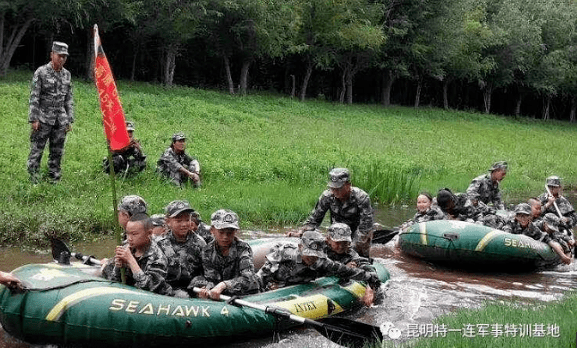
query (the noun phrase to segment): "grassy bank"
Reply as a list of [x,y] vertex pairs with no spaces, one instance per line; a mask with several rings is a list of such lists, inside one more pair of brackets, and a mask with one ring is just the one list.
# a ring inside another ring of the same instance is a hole
[[[473,177],[485,172],[492,162],[506,159],[512,168],[502,184],[504,198],[510,201],[542,193],[545,177],[554,174],[564,177],[567,187],[576,188],[576,125],[566,123],[548,122],[428,108],[383,107],[372,105],[342,105],[313,100],[302,103],[283,96],[262,95],[232,96],[222,92],[179,87],[167,88],[155,85],[119,81],[119,90],[127,118],[136,122],[136,135],[148,157],[148,169],[137,177],[117,182],[117,195],[138,194],[148,200],[151,213],[158,213],[172,199],[188,199],[206,220],[215,209],[226,207],[238,211],[243,226],[294,225],[304,220],[325,186],[328,170],[337,165],[351,168],[354,184],[369,192],[374,200],[384,203],[413,202],[420,190],[434,192],[443,187],[463,192]],[[45,183],[33,187],[29,184],[26,164],[29,148],[29,128],[27,121],[30,72],[11,72],[0,84],[1,125],[5,139],[0,144],[0,179],[4,185],[0,205],[0,244],[41,241],[43,231],[52,230],[78,238],[96,238],[111,228],[112,203],[108,176],[101,172],[101,162],[106,150],[96,90],[91,82],[74,81],[76,121],[67,141],[63,163],[63,180],[58,186]],[[180,189],[158,180],[154,172],[157,159],[170,142],[170,136],[181,129],[189,136],[188,152],[196,156],[202,164],[204,184],[201,190]]]
[[[442,348],[451,347],[476,348],[498,347],[551,348],[557,347],[562,348],[576,347],[577,331],[577,301],[576,292],[571,292],[563,300],[548,304],[538,303],[530,306],[513,302],[500,303],[494,302],[489,304],[478,310],[463,309],[453,314],[440,317],[431,325],[429,333],[424,332],[418,340],[409,341],[403,344],[397,344],[392,341],[385,341],[382,347]],[[448,330],[442,338],[443,324]],[[461,329],[456,332],[449,332],[450,329]],[[406,333],[405,328],[402,331],[404,338]]]

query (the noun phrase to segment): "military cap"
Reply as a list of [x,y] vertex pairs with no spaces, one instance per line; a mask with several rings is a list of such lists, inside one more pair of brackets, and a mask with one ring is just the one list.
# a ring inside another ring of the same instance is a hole
[[531,208],[529,204],[527,203],[519,203],[515,208],[515,212],[516,214],[531,215]]
[[161,214],[155,214],[150,217],[151,221],[151,222],[155,227],[164,226],[165,224],[165,215]]
[[228,228],[239,229],[238,218],[237,214],[230,210],[221,209],[211,214],[211,225],[217,229],[223,229]]
[[165,208],[165,213],[166,217],[170,217],[171,218],[175,217],[184,212],[188,212],[193,213],[194,209],[190,206],[189,202],[185,200],[177,200],[170,202]]
[[543,219],[544,223],[548,225],[549,228],[555,232],[559,232],[558,226],[559,226],[560,221],[559,217],[552,213],[548,213],[544,215]]
[[52,45],[52,52],[59,54],[62,54],[69,55],[68,50],[68,46],[67,44],[62,42],[54,41]]
[[324,253],[325,244],[325,240],[319,232],[315,231],[308,231],[303,233],[300,243],[302,247],[301,254],[303,255],[310,256],[325,257],[325,251]]
[[118,210],[125,211],[129,213],[130,215],[134,215],[138,213],[147,213],[147,204],[141,196],[135,195],[127,195],[129,196],[124,196],[118,206]]
[[344,241],[346,242],[350,242],[352,241],[351,234],[352,234],[351,229],[347,224],[341,223],[333,223],[328,229],[328,234],[331,239],[336,242],[340,242]]
[[340,188],[346,183],[350,181],[350,174],[348,169],[344,168],[333,168],[329,173],[329,179],[328,186],[331,188]]
[[498,161],[493,164],[489,170],[490,171],[501,170],[499,169],[506,171],[508,170],[508,163],[505,161]]
[[134,131],[135,129],[134,123],[131,121],[126,121],[126,127],[127,131]]
[[561,186],[561,179],[557,176],[551,176],[546,179],[546,185],[548,186],[557,187]]
[[184,133],[183,132],[180,132],[173,134],[172,138],[172,142],[174,142],[182,140],[186,140],[186,137]]

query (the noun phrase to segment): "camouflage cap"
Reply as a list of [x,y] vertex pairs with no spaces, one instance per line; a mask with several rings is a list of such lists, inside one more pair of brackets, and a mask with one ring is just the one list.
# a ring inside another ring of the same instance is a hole
[[54,41],[52,44],[52,52],[59,54],[69,55],[68,50],[68,46],[67,44],[62,42]]
[[336,242],[350,242],[352,241],[351,234],[352,234],[351,229],[347,224],[341,223],[333,223],[328,229],[328,234],[331,239]]
[[555,232],[559,232],[558,226],[559,226],[560,221],[559,217],[552,213],[548,213],[544,215],[543,219],[544,223],[548,225],[549,228]]
[[231,228],[236,229],[240,229],[238,221],[239,221],[237,214],[233,211],[224,209],[220,209],[211,215],[211,224],[214,228],[219,229]]
[[489,171],[502,170],[507,171],[508,169],[508,163],[505,161],[498,161],[493,164],[489,170]]
[[308,231],[303,233],[300,243],[302,247],[301,253],[302,255],[311,256],[324,257],[326,256],[324,251],[325,245],[325,240],[323,236],[319,232],[315,231]]
[[174,142],[182,140],[186,140],[186,137],[184,133],[182,132],[178,132],[174,134],[173,134],[172,138],[172,142]]
[[184,200],[177,200],[170,202],[165,208],[165,216],[171,218],[175,217],[184,212],[190,212],[190,213],[194,212],[194,210],[190,205],[188,201]]
[[551,176],[546,179],[546,185],[549,186],[556,187],[560,187],[561,185],[561,179],[557,176]]
[[126,121],[126,127],[127,131],[134,131],[135,129],[134,123],[131,121]]
[[340,188],[346,183],[350,181],[350,174],[348,169],[344,168],[333,168],[329,173],[329,179],[328,186],[331,188]]
[[141,196],[135,195],[127,195],[129,196],[124,196],[118,206],[118,211],[127,211],[130,215],[134,215],[138,213],[147,213],[147,204]]
[[152,225],[156,227],[161,227],[165,225],[165,215],[163,214],[155,214],[150,217]]
[[515,208],[515,212],[516,214],[531,215],[531,208],[529,204],[527,203],[519,203]]

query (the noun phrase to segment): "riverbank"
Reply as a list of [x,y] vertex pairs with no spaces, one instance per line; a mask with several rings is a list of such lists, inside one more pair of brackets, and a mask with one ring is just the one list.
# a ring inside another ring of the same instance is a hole
[[[350,167],[354,185],[362,188],[383,205],[412,203],[421,190],[435,192],[444,186],[460,193],[466,189],[472,178],[486,172],[491,163],[498,160],[508,160],[511,169],[501,186],[505,200],[514,203],[520,197],[536,196],[542,192],[545,177],[555,174],[563,178],[567,189],[576,190],[576,125],[552,121],[543,121],[428,108],[381,107],[373,105],[342,105],[313,100],[302,103],[286,97],[267,95],[232,96],[222,92],[179,87],[167,88],[156,85],[119,81],[119,91],[127,119],[135,121],[135,133],[148,157],[147,169],[137,177],[117,180],[117,198],[129,194],[139,194],[148,201],[150,213],[161,213],[166,204],[175,199],[188,199],[206,221],[217,208],[230,208],[239,214],[243,228],[298,225],[306,218],[326,184],[327,173],[332,166]],[[91,82],[74,81],[76,121],[67,141],[63,163],[63,179],[57,186],[44,182],[36,186],[29,184],[26,163],[29,147],[27,116],[30,72],[12,72],[0,82],[0,107],[4,114],[0,124],[6,137],[0,145],[2,171],[0,177],[4,185],[0,202],[0,245],[45,245],[44,233],[54,233],[73,240],[96,240],[103,234],[110,234],[114,226],[110,180],[100,169],[106,150],[96,90]],[[154,172],[156,160],[169,144],[171,135],[182,130],[188,135],[188,152],[201,161],[204,182],[201,189],[180,189],[158,179]]]

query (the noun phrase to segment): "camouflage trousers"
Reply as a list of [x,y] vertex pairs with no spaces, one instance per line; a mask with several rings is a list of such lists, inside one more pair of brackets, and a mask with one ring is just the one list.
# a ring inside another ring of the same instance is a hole
[[[186,183],[189,182],[195,187],[201,186],[200,185],[200,181],[199,183],[195,183],[187,176],[181,172],[179,171],[172,171],[168,170],[166,171],[162,171],[161,174],[166,178],[176,185],[181,187],[185,186]],[[184,166],[187,170],[191,171],[195,171],[193,170],[195,169],[190,166]]]
[[48,173],[49,177],[54,180],[59,180],[61,176],[61,161],[64,151],[64,146],[66,138],[66,126],[58,125],[59,124],[53,126],[41,122],[38,131],[32,131],[30,136],[31,146],[30,152],[27,163],[28,171],[31,176],[32,180],[37,180],[41,161],[46,143],[49,140],[49,146]]
[[353,236],[353,248],[360,256],[368,258],[370,257],[369,254],[373,236],[373,230],[363,235],[358,232],[360,231],[356,231]]

